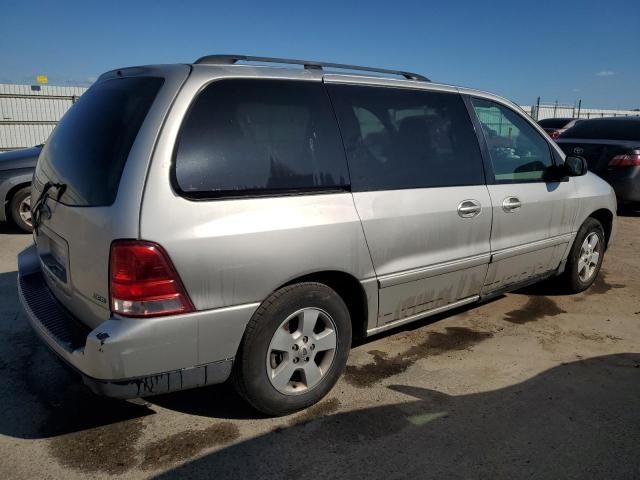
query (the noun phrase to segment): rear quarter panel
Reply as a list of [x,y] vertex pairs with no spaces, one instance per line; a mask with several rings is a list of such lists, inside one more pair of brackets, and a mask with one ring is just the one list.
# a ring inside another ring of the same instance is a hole
[[[210,81],[224,77],[296,78],[311,81],[321,81],[321,77],[309,71],[278,73],[277,69],[209,67],[195,68],[176,100],[169,114],[154,154],[143,198],[140,225],[140,237],[160,244],[166,249],[197,309],[204,310],[260,302],[280,286],[300,276],[321,271],[333,270],[347,273],[375,287],[375,274],[351,193],[341,193],[195,201],[178,196],[171,185],[170,176],[174,147],[182,121],[194,97]],[[369,304],[369,318],[377,316],[377,297],[372,295],[374,301]]]

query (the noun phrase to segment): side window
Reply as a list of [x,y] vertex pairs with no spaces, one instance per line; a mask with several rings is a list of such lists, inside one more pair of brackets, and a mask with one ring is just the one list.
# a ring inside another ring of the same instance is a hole
[[354,113],[360,126],[360,131],[364,145],[376,158],[379,162],[384,163],[388,162],[388,152],[391,141],[389,137],[389,130],[375,114],[364,108],[360,107],[354,107]]
[[346,149],[353,191],[361,191],[484,184],[484,175],[479,145],[462,98],[457,94],[382,87],[329,84],[328,88],[334,104]]
[[343,188],[349,184],[346,162],[338,128],[328,97],[322,84],[313,82],[269,80],[231,79],[212,83],[199,94],[187,115],[180,130],[175,157],[175,179],[180,190],[187,196],[204,198],[248,194],[328,190]]
[[522,117],[510,109],[501,105],[484,99],[472,98],[472,103],[478,119],[482,125],[484,135],[488,146],[496,182],[501,183],[512,183],[532,181],[542,181],[546,168],[552,164],[551,152],[547,141]]

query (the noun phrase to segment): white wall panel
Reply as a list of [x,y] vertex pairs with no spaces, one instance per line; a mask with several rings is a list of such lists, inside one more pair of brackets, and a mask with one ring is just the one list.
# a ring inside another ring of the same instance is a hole
[[0,84],[0,151],[28,147],[45,142],[56,124],[79,97],[87,90],[83,87],[68,87],[41,85],[42,86]]

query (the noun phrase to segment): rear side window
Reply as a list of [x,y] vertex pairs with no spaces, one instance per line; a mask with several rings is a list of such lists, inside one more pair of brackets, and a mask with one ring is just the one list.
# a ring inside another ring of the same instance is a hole
[[484,177],[481,154],[472,124],[462,98],[456,94],[381,87],[346,85],[327,85],[335,106],[348,158],[352,187],[356,191],[385,190],[484,184]]
[[640,141],[640,118],[636,119],[601,119],[585,120],[578,123],[574,126],[566,131],[560,136],[563,138],[594,139],[625,140],[636,140]]
[[215,82],[206,87],[196,99],[182,125],[177,145],[175,161],[175,180],[179,189],[186,196],[201,198],[241,195],[315,191],[330,191],[347,187],[349,183],[347,167],[336,121],[327,95],[322,84],[317,82],[272,80],[234,79]]
[[35,174],[38,182],[44,183],[48,181],[66,184],[66,188],[60,198],[61,203],[76,206],[102,206],[111,205],[115,199],[123,169],[135,138],[163,82],[162,78],[142,77],[130,77],[101,81],[92,86],[65,115],[47,141],[39,158]]

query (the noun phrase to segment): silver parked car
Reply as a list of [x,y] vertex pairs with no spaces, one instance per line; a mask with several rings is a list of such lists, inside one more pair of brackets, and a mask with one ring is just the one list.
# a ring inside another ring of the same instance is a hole
[[[538,125],[511,102],[485,92],[439,84],[413,73],[304,61],[214,54],[190,64],[125,68],[105,73],[66,114],[49,139],[38,160],[32,191],[33,245],[19,254],[19,293],[29,320],[46,343],[82,376],[93,391],[124,399],[224,382],[231,376],[238,391],[253,407],[277,416],[307,407],[326,395],[344,370],[353,337],[366,336],[460,306],[477,302],[558,274],[569,291],[578,292],[592,285],[614,233],[616,200],[610,185],[588,172],[583,158],[566,156]],[[264,65],[271,62],[305,66],[284,68]],[[349,74],[330,73],[326,70],[349,69]]]
[[19,228],[25,232],[32,232],[31,213],[31,182],[37,161],[43,145],[38,145],[30,148],[18,149],[0,154],[0,222],[11,221]]

